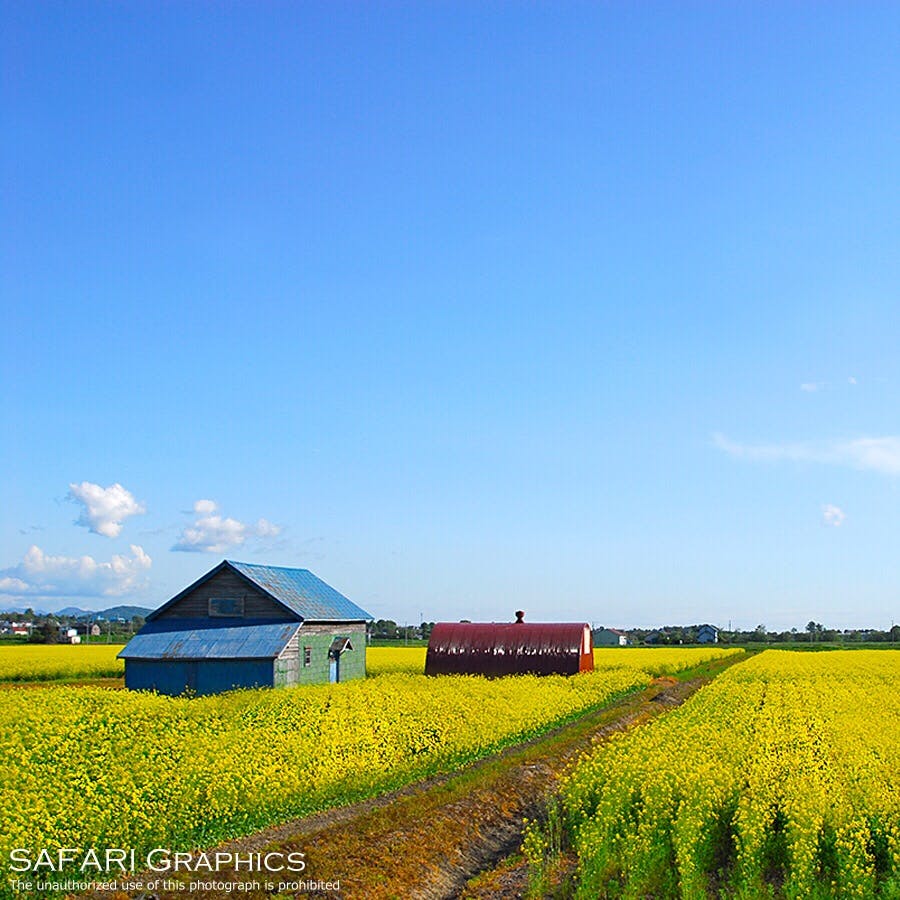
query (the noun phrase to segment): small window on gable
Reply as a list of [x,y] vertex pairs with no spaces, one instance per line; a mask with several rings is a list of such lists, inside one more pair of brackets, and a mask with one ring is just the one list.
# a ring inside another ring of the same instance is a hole
[[311,647],[303,647],[303,666],[308,668],[311,664]]
[[208,613],[210,617],[244,617],[244,596],[239,597],[210,597],[208,601]]

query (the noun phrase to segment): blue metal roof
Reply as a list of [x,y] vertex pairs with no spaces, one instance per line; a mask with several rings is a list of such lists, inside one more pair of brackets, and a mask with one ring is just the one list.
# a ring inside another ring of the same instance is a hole
[[244,621],[240,626],[224,625],[205,619],[166,619],[147,622],[144,626],[118,654],[118,658],[129,659],[243,659],[274,658],[281,652],[301,625],[297,621],[273,623],[269,620]]
[[372,620],[372,616],[308,570],[242,563],[228,560],[227,564],[236,570],[293,612],[306,620]]

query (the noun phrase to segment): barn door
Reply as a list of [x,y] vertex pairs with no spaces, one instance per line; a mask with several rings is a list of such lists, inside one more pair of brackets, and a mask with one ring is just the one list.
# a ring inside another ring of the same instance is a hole
[[339,657],[329,659],[330,666],[329,669],[329,679],[330,683],[337,683],[339,680]]

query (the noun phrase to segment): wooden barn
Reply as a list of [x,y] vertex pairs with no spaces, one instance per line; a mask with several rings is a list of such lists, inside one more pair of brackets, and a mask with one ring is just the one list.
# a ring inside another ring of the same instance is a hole
[[571,675],[593,670],[593,645],[590,625],[583,623],[524,623],[524,613],[516,612],[516,623],[437,623],[432,630],[427,651],[425,675],[460,674],[477,674],[491,676],[518,674],[556,674]]
[[249,564],[226,560],[149,615],[144,626],[117,656],[124,659],[126,688],[175,695],[188,691],[200,695],[251,687],[273,687],[341,681],[366,677],[366,623],[373,617],[308,570]]

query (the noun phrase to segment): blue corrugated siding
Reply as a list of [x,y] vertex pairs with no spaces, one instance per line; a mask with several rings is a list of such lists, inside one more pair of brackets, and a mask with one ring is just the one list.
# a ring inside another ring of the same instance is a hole
[[274,669],[272,660],[240,660],[232,661],[208,660],[163,660],[125,659],[125,682],[127,688],[133,690],[154,690],[162,694],[179,695],[189,691],[198,695],[207,695],[240,688],[272,687],[274,683]]
[[214,660],[197,662],[197,693],[203,695],[240,688],[274,687],[274,665],[272,660],[244,660],[227,662]]
[[131,690],[154,690],[166,695],[177,695],[183,693],[189,686],[191,680],[188,673],[189,662],[162,662],[128,659],[125,664],[125,686]]

